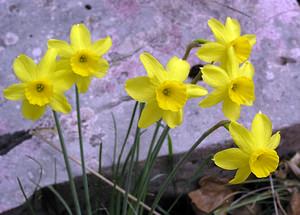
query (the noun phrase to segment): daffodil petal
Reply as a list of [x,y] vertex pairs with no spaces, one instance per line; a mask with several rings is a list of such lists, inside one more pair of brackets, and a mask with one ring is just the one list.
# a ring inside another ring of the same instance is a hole
[[29,57],[23,54],[21,54],[14,60],[13,67],[15,73],[18,79],[23,82],[28,82],[35,78],[36,76],[36,67],[37,67],[33,60]]
[[101,56],[105,54],[110,49],[112,45],[112,40],[110,36],[106,36],[108,37],[98,40],[92,44],[92,48],[97,54]]
[[159,120],[162,116],[162,111],[158,106],[156,102],[146,103],[145,107],[142,112],[141,116],[139,120],[138,125],[141,128],[146,128],[148,127]]
[[54,93],[52,99],[50,103],[51,108],[56,111],[58,112],[65,113],[69,113],[71,110],[71,106],[68,102],[65,96],[61,93]]
[[222,110],[225,116],[232,121],[236,121],[240,116],[240,105],[237,104],[232,101],[231,100],[230,98],[226,98],[223,103]]
[[72,71],[72,68],[70,64],[70,59],[66,58],[61,58],[58,62],[57,60],[56,66],[56,70],[67,70]]
[[146,71],[147,71],[149,77],[151,78],[155,78],[159,81],[161,81],[161,82],[165,80],[167,74],[165,70],[158,60],[155,58],[150,54],[145,52],[140,55],[140,59],[144,66]]
[[242,64],[243,65],[239,68],[239,72],[238,73],[242,76],[248,77],[248,78],[252,79],[254,75],[255,71],[254,67],[250,61],[246,61],[246,62]]
[[238,169],[236,173],[234,178],[230,181],[228,182],[231,184],[238,184],[243,182],[248,178],[251,173],[251,171],[249,167],[250,166],[245,166],[243,167]]
[[93,73],[94,76],[98,78],[103,78],[107,73],[108,68],[109,70],[109,65],[108,61],[104,60],[106,59],[100,58],[98,61],[99,70],[98,71]]
[[38,119],[44,114],[46,109],[46,105],[42,106],[34,105],[31,104],[25,99],[22,104],[22,113],[25,119],[33,120],[37,120]]
[[13,100],[21,100],[25,98],[24,91],[25,93],[25,87],[26,85],[22,83],[20,84],[15,84],[11,85],[5,89],[3,91],[4,96],[6,99]]
[[267,144],[267,147],[271,149],[276,149],[280,143],[281,135],[280,137],[280,133],[278,130],[278,132],[271,136],[270,140]]
[[229,78],[226,72],[221,68],[217,66],[211,65],[205,65],[202,70],[202,77],[205,83],[215,88],[218,88],[226,86],[229,82]]
[[264,149],[264,150],[263,154],[259,154],[259,157],[255,156],[256,155],[251,155],[249,163],[250,165],[251,170],[256,177],[261,178],[269,176],[269,175],[277,169],[279,162],[279,157],[276,151],[271,149]]
[[244,34],[246,35],[241,36],[247,38],[251,46],[255,45],[256,41],[256,35],[252,34]]
[[201,86],[194,84],[186,84],[187,90],[188,99],[189,98],[195,98],[206,95],[208,93],[206,89]]
[[251,130],[254,137],[257,141],[256,140],[257,145],[264,146],[269,143],[271,135],[272,135],[272,123],[268,117],[265,114],[259,113],[257,114],[256,114],[252,122]]
[[83,24],[77,24],[72,26],[70,34],[70,39],[72,47],[77,50],[79,49],[83,49],[88,48],[91,46],[91,36],[89,31],[85,25]]
[[213,18],[212,18],[208,21],[208,25],[213,33],[217,41],[224,43],[229,42],[230,42],[230,38],[227,36],[229,36],[226,30],[224,25],[219,21]]
[[69,90],[76,81],[76,76],[72,71],[68,70],[59,70],[54,72],[52,79],[53,80],[55,84],[54,87],[56,91],[63,92]]
[[217,89],[213,91],[205,98],[199,103],[200,107],[205,108],[207,108],[213,106],[217,104],[226,98],[226,89],[222,88],[221,89]]
[[155,89],[149,77],[143,76],[144,77],[140,77],[129,79],[127,80],[125,84],[125,89],[129,96],[130,96],[134,99],[140,102],[148,102],[154,99],[155,99],[156,94],[155,93]]
[[251,153],[252,149],[254,146],[255,142],[253,137],[251,133],[244,127],[238,123],[236,122],[231,122],[229,126],[229,131],[236,145],[244,152],[248,154],[249,153]]
[[233,170],[237,169],[246,165],[248,165],[249,157],[246,153],[241,150],[237,148],[231,148],[218,152],[214,155],[213,160],[218,167],[228,170]]
[[201,60],[211,63],[212,62],[217,62],[223,57],[226,52],[226,48],[223,44],[215,42],[209,42],[204,44],[198,49],[198,50],[196,54]]
[[89,77],[78,77],[77,80],[76,84],[78,88],[80,94],[81,93],[86,93],[89,87],[91,82],[91,78]]
[[61,40],[52,39],[48,40],[48,48],[50,49],[52,48],[56,50],[59,56],[64,57],[70,57],[72,55],[73,51],[72,47],[66,42],[62,40]]
[[38,77],[41,78],[49,76],[51,76],[54,72],[56,68],[56,63],[57,51],[54,49],[48,49],[44,56],[41,60],[38,65],[37,74]]
[[190,68],[190,66],[188,62],[179,58],[175,56],[171,58],[167,64],[166,68],[168,72],[168,75],[169,79],[174,80],[176,80],[182,82],[186,80],[188,76]]
[[183,109],[182,109],[177,112],[169,111],[164,111],[162,117],[163,119],[170,128],[174,128],[182,123],[183,119]]
[[231,38],[235,39],[236,38],[240,36],[241,30],[239,22],[235,19],[233,19],[229,17],[227,17],[225,25],[226,28],[231,35]]
[[236,78],[238,74],[239,64],[239,62],[236,56],[235,49],[234,51],[233,47],[229,47],[227,50],[227,57],[225,58],[225,62],[221,62],[221,66],[225,69],[229,77],[231,77],[231,79]]

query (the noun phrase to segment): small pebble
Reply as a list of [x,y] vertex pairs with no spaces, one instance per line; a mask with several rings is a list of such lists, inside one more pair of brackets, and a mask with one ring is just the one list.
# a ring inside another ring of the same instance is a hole
[[270,81],[274,79],[274,74],[271,72],[267,72],[266,75],[266,79]]
[[37,57],[41,56],[42,52],[41,48],[34,48],[32,52],[32,55],[35,57]]
[[16,34],[11,32],[7,32],[5,35],[4,40],[4,44],[7,46],[13,45],[17,43],[19,39],[19,38]]

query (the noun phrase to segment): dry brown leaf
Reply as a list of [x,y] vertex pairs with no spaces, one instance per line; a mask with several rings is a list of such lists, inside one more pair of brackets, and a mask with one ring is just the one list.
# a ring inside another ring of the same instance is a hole
[[209,177],[204,177],[199,181],[200,187],[200,188],[196,190],[189,193],[188,195],[197,208],[198,209],[203,212],[208,213],[212,212],[213,210],[222,205],[225,203],[227,204],[233,201],[233,195],[229,195],[233,193],[233,191],[226,186],[227,182],[228,181],[220,180],[215,178]]
[[300,178],[300,167],[299,169],[300,161],[300,154],[298,151],[289,162],[288,160],[289,169],[290,168],[295,175],[299,178]]
[[292,215],[299,215],[300,213],[300,192],[296,190],[296,191],[293,192],[290,202],[289,213],[287,214]]

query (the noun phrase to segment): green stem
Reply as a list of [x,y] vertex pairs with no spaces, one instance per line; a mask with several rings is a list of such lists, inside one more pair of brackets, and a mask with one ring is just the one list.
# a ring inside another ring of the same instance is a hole
[[279,215],[278,209],[276,201],[276,198],[274,186],[273,182],[272,175],[269,176],[270,183],[272,194],[274,207],[275,213],[275,215]]
[[80,205],[79,204],[78,197],[74,181],[73,176],[71,170],[70,163],[69,163],[67,151],[65,146],[64,139],[62,133],[61,127],[58,118],[57,114],[54,110],[53,113],[57,130],[59,137],[60,142],[63,155],[66,167],[67,173],[69,178],[69,182],[73,199],[75,206],[76,213],[77,215],[81,215]]
[[77,120],[78,129],[79,139],[80,151],[81,163],[83,179],[84,192],[87,209],[87,213],[88,215],[92,215],[91,205],[90,203],[89,190],[87,176],[85,166],[84,150],[83,145],[82,129],[81,124],[80,105],[80,101],[78,89],[76,84],[75,86],[76,102]]
[[189,44],[188,45],[186,49],[185,53],[182,59],[184,60],[188,60],[187,59],[189,56],[190,52],[193,48],[200,47],[200,44],[196,41],[194,41]]
[[125,215],[127,214],[128,200],[128,194],[130,191],[132,178],[132,174],[134,165],[134,159],[136,151],[140,142],[140,128],[137,126],[136,130],[135,135],[134,143],[132,147],[133,151],[134,152],[130,155],[131,157],[129,164],[128,172],[126,177],[125,184],[125,188],[126,192],[124,198],[122,210],[122,214]]
[[184,155],[176,165],[172,171],[168,176],[162,185],[156,197],[152,206],[152,209],[151,214],[153,214],[153,212],[157,206],[163,194],[166,190],[169,184],[172,180],[176,174],[178,170],[185,161],[189,158],[192,153],[199,145],[204,139],[220,127],[222,127],[227,123],[230,121],[224,120],[216,124],[205,132],[202,135],[193,145],[189,150],[188,152],[184,154]]

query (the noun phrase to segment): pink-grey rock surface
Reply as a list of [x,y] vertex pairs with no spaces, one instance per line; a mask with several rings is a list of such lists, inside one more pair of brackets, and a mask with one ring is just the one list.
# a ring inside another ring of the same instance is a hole
[[[87,94],[81,97],[85,148],[87,165],[97,169],[99,144],[103,143],[103,165],[108,166],[112,163],[114,132],[111,113],[116,116],[118,131],[118,144],[122,143],[134,102],[127,99],[123,84],[127,78],[146,74],[139,60],[139,54],[144,51],[148,51],[165,63],[174,55],[183,56],[187,44],[198,37],[212,39],[212,35],[206,23],[209,18],[214,17],[223,21],[229,16],[239,19],[244,33],[253,33],[257,35],[257,43],[253,51],[251,59],[256,69],[255,81],[256,85],[256,101],[253,107],[243,108],[241,121],[248,126],[255,114],[260,110],[270,116],[276,129],[278,128],[300,122],[300,18],[300,8],[296,0],[239,0],[235,1],[225,0],[212,1],[198,0],[162,0],[147,1],[127,0],[123,1],[113,0],[68,1],[58,0],[0,0],[0,91],[16,81],[11,66],[15,57],[23,52],[38,61],[46,49],[47,39],[54,38],[69,40],[69,28],[75,23],[84,22],[90,29],[94,39],[111,35],[113,42],[112,50],[106,56],[111,65],[108,75],[102,80],[94,80]],[[0,212],[19,205],[24,200],[15,178],[20,177],[27,194],[31,194],[35,186],[32,182],[38,180],[40,168],[30,157],[41,163],[43,170],[41,186],[67,180],[62,156],[43,141],[33,138],[22,143],[0,157]],[[200,109],[198,106],[199,98],[189,102],[185,110],[184,123],[179,127],[171,131],[175,152],[182,152],[188,149],[205,129],[224,118],[220,106],[208,109]],[[0,135],[33,128],[53,128],[52,116],[50,110],[42,120],[34,122],[24,120],[20,112],[20,103],[5,100],[0,93]],[[60,117],[64,130],[69,154],[79,158],[79,149],[76,130],[76,111]],[[207,139],[203,146],[229,138],[228,133],[220,130]],[[142,155],[146,154],[151,128],[144,134],[141,150]],[[189,60],[192,65],[200,62],[192,53]],[[57,136],[49,134],[45,136],[58,145]],[[72,164],[75,176],[80,174],[79,167]],[[74,91],[67,93],[74,105]],[[165,146],[161,153],[166,155],[167,151]],[[58,175],[55,180],[55,167]],[[128,147],[133,142],[129,141]]]

